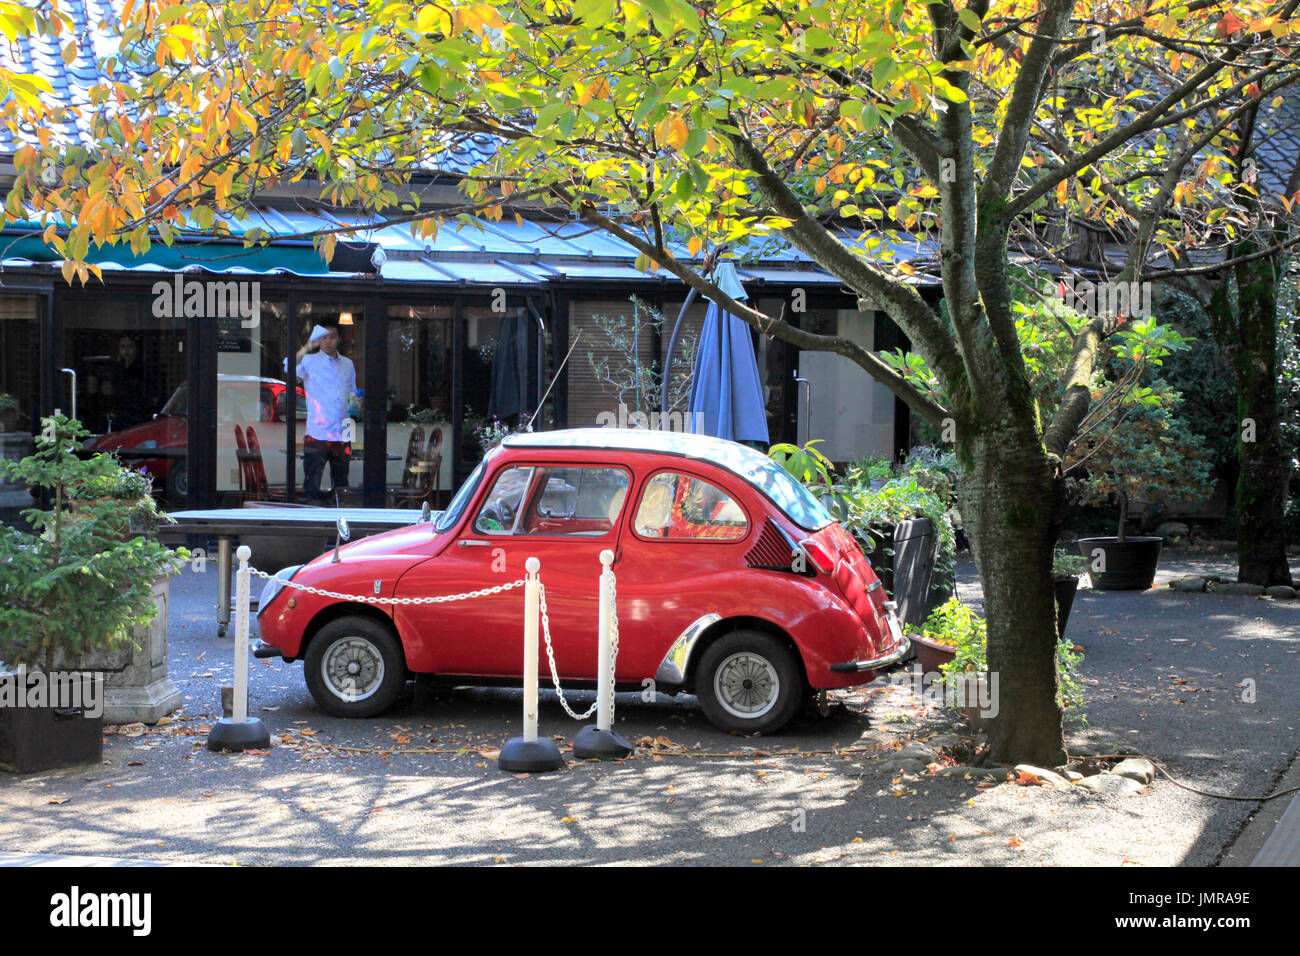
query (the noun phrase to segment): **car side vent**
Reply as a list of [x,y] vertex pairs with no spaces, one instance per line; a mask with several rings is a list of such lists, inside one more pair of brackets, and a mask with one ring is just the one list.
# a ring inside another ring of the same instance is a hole
[[746,562],[750,568],[797,573],[794,566],[796,557],[799,553],[797,546],[770,518],[765,518],[763,529],[755,545],[745,556]]

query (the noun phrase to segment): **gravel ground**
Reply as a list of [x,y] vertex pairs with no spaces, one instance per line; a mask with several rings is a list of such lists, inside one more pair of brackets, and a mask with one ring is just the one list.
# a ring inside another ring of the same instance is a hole
[[[124,729],[107,737],[104,765],[24,777],[0,775],[0,850],[247,865],[381,863],[970,864],[1213,865],[1258,804],[1205,798],[1160,779],[1144,794],[1119,799],[1009,784],[981,788],[955,778],[894,776],[876,758],[909,739],[962,729],[950,712],[929,708],[908,686],[883,680],[859,692],[840,695],[830,717],[808,719],[778,737],[750,739],[720,735],[684,698],[645,703],[637,695],[618,695],[618,729],[627,736],[657,741],[621,764],[572,763],[556,774],[514,776],[496,769],[495,749],[519,728],[519,692],[464,688],[445,701],[416,697],[381,719],[343,722],[320,713],[304,687],[300,664],[254,661],[252,711],[267,722],[277,744],[265,754],[217,755],[203,749],[207,725],[219,714],[218,689],[232,675],[231,642],[214,637],[214,572],[173,581],[170,630],[172,675],[185,694],[184,708],[163,727]],[[1300,603],[1157,590],[1122,593],[1079,590],[1067,633],[1085,649],[1089,726],[1068,732],[1072,747],[1131,748],[1156,756],[1176,778],[1199,788],[1241,796],[1267,793],[1297,749],[1296,675],[1300,669]],[[1176,575],[1233,571],[1227,555],[1167,551],[1158,584]],[[552,695],[543,695],[541,730],[571,739],[579,725],[565,717]],[[961,597],[977,604],[981,596],[972,566],[959,567]],[[1254,702],[1242,700],[1254,680]]]

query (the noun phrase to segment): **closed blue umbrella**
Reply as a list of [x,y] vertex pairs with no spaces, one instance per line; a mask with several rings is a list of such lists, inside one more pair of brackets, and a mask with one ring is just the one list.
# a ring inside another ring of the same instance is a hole
[[[689,408],[692,415],[692,431],[735,441],[769,442],[769,435],[763,393],[749,325],[711,301],[701,334],[693,371]],[[717,284],[735,300],[746,298],[732,263],[723,263],[718,269]]]

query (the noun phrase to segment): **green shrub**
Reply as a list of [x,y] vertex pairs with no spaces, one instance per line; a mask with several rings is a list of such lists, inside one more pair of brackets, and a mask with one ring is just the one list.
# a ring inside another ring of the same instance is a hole
[[[955,689],[961,675],[987,672],[987,635],[985,621],[954,597],[933,611],[922,628],[908,627],[908,633],[921,634],[927,640],[955,649],[955,658],[941,668],[945,679]],[[1061,639],[1056,646],[1057,700],[1067,719],[1086,723],[1086,715],[1083,709],[1083,683],[1079,668],[1083,657],[1069,640]]]

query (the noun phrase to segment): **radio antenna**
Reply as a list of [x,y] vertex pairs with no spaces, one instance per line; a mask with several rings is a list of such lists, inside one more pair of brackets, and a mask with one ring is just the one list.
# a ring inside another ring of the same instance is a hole
[[556,370],[551,382],[535,410],[529,421],[526,431],[533,432],[533,421],[544,405],[560,374],[564,369],[574,349],[580,340],[582,333],[579,329],[567,353]]

